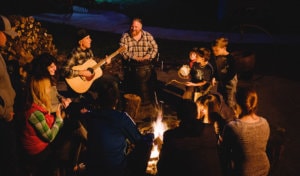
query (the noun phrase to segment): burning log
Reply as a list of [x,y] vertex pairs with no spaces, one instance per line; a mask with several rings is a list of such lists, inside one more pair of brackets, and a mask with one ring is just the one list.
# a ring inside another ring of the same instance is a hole
[[161,137],[156,137],[158,138],[155,138],[153,143],[156,147],[157,146],[158,151],[160,151],[163,143],[163,141]]
[[159,115],[156,120],[156,121],[153,122],[152,125],[154,136],[154,140],[152,146],[152,148],[146,171],[146,173],[153,175],[155,175],[157,172],[157,168],[156,166],[159,159],[159,153],[161,149],[163,142],[163,134],[168,128],[167,124],[164,122],[163,121],[162,111],[161,109]]
[[154,138],[152,144],[150,154],[148,158],[148,161],[146,169],[146,174],[149,175],[156,175],[157,171],[157,167],[156,166],[159,160],[159,156],[161,148],[162,148],[163,140],[163,135],[166,130],[170,128],[173,128],[178,126],[179,122],[176,116],[168,116],[164,117],[162,103],[161,106],[158,105],[156,110],[158,110],[154,112],[158,114],[157,115],[154,121],[139,123],[138,125],[140,130],[142,134],[152,133],[154,134]]

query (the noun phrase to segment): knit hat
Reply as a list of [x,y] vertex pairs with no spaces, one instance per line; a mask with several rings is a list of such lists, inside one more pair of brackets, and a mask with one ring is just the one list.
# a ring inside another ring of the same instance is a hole
[[0,17],[0,31],[2,31],[6,34],[10,36],[11,38],[15,38],[18,34],[18,33],[14,31],[11,27],[11,24],[7,17],[0,15],[1,19]]
[[79,29],[81,30],[77,31],[77,40],[79,41],[83,39],[84,38],[90,34],[84,29]]

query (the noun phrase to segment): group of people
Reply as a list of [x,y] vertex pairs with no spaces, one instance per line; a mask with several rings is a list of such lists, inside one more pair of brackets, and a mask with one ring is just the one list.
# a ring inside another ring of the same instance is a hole
[[182,66],[178,71],[179,77],[188,81],[184,82],[185,89],[178,107],[177,115],[180,122],[179,126],[164,132],[162,145],[157,168],[159,176],[170,175],[185,175],[187,172],[190,175],[204,175],[211,176],[216,175],[233,176],[270,175],[270,163],[267,151],[268,144],[270,136],[270,128],[267,120],[257,114],[258,102],[258,95],[254,86],[238,86],[238,75],[235,60],[233,56],[228,50],[228,39],[224,37],[220,37],[211,43],[211,47],[198,47],[192,48],[189,53],[189,63]]
[[[0,171],[1,175],[31,175],[35,176],[54,175],[73,175],[83,167],[88,175],[128,175],[137,174],[146,169],[146,159],[151,149],[153,137],[152,133],[142,134],[129,114],[120,110],[118,105],[121,99],[118,80],[114,76],[102,74],[102,65],[110,64],[112,58],[108,57],[97,60],[91,48],[92,39],[88,31],[80,28],[77,32],[77,44],[70,53],[66,62],[63,66],[63,75],[68,82],[68,88],[73,93],[65,95],[57,90],[58,66],[57,59],[49,53],[42,53],[34,58],[27,69],[27,79],[22,93],[16,92],[22,97],[18,115],[17,126],[13,126],[12,122],[16,119],[14,110],[16,94],[15,88],[12,83],[6,67],[6,59],[1,57],[1,118],[0,122],[1,128],[1,140],[6,141],[6,145],[1,145],[1,161]],[[120,46],[126,47],[126,51],[121,53],[131,69],[125,70],[131,83],[126,86],[126,92],[137,94],[142,97],[145,103],[150,100],[149,80],[153,70],[151,62],[158,52],[157,44],[151,34],[142,30],[142,20],[136,17],[133,21],[129,31],[123,35],[120,41]],[[11,28],[9,20],[1,15],[1,30],[0,35],[1,47],[5,47],[7,37],[16,37],[17,33]],[[89,88],[85,91],[76,91],[77,81],[83,81]],[[141,159],[144,165],[135,160],[140,152],[146,156]],[[134,153],[129,151],[136,148],[143,148]],[[95,68],[98,61],[104,63]],[[82,161],[86,165],[77,165]],[[131,165],[133,169],[128,169],[127,165]],[[131,163],[127,164],[128,159]]]
[[[77,44],[68,56],[66,63],[62,66],[63,74],[69,89],[75,94],[63,95],[57,88],[57,59],[49,53],[43,53],[35,57],[31,63],[28,72],[27,86],[23,93],[24,97],[21,116],[22,120],[18,120],[18,131],[12,124],[14,117],[14,102],[16,93],[9,76],[4,58],[0,57],[1,61],[0,118],[0,139],[7,142],[1,146],[0,169],[0,175],[30,175],[34,176],[49,175],[75,175],[83,166],[78,163],[84,161],[84,171],[86,175],[103,175],[122,176],[143,175],[146,168],[153,140],[153,134],[142,134],[135,122],[127,112],[122,111],[119,106],[121,100],[120,83],[113,75],[103,74],[101,67],[111,63],[111,57],[97,60],[91,48],[92,39],[88,31],[80,28],[77,32]],[[270,132],[267,120],[256,114],[258,96],[255,89],[247,88],[237,91],[237,74],[234,69],[234,60],[227,50],[228,40],[222,37],[213,42],[211,49],[203,47],[199,48],[194,48],[190,51],[189,76],[190,80],[185,83],[186,91],[178,108],[177,116],[180,121],[179,126],[164,133],[163,143],[158,166],[158,175],[184,175],[191,173],[209,175],[268,175],[270,165],[266,153],[266,146]],[[121,36],[119,46],[126,48],[120,53],[123,58],[124,78],[126,84],[123,91],[141,96],[142,104],[149,104],[154,103],[155,83],[156,76],[153,65],[153,61],[158,55],[158,46],[153,36],[143,29],[143,24],[141,18],[133,18],[130,29]],[[1,48],[5,46],[7,36],[12,37],[16,36],[6,17],[1,16],[3,23],[0,33],[0,42]],[[22,151],[18,158],[17,150]],[[17,149],[18,142],[21,147]]]
[[157,166],[158,176],[171,175],[201,175],[213,176],[214,175],[233,176],[270,175],[270,164],[267,152],[267,145],[270,133],[270,128],[267,120],[263,117],[257,115],[258,99],[258,95],[254,87],[242,87],[237,89],[236,97],[238,110],[234,114],[224,101],[221,94],[212,93],[202,96],[195,102],[190,99],[184,99],[179,103],[177,115],[180,122],[179,126],[164,132],[163,137],[163,141]]
[[218,92],[222,94],[226,102],[233,110],[236,106],[235,95],[238,83],[237,71],[236,69],[235,60],[231,54],[228,50],[228,39],[224,37],[220,37],[215,40],[211,43],[211,48],[205,47],[196,47],[190,50],[189,55],[190,60],[188,64],[181,67],[178,71],[178,75],[185,79],[190,79],[185,83],[186,89],[182,97],[185,99],[191,99],[195,101],[200,97],[210,92]]

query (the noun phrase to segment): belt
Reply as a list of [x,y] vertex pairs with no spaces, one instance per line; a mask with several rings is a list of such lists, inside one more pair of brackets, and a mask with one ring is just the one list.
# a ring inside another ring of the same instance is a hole
[[151,60],[139,61],[135,61],[137,60],[130,59],[129,64],[132,66],[137,66],[135,67],[142,66],[147,66],[147,65],[151,66],[152,64]]

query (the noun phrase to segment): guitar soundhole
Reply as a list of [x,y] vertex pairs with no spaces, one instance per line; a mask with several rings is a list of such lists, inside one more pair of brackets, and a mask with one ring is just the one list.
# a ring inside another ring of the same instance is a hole
[[83,77],[83,80],[86,81],[91,81],[94,77],[95,74],[89,77]]

